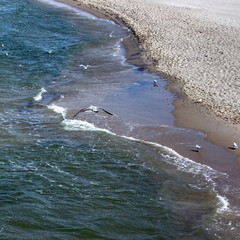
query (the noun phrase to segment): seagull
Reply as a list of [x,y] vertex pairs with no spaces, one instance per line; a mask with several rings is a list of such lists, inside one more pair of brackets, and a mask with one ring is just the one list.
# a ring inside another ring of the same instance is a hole
[[85,108],[84,108],[77,112],[73,117],[73,118],[77,116],[79,113],[84,112],[91,111],[95,113],[96,113],[100,112],[98,111],[101,110],[106,113],[110,115],[114,115],[113,114],[109,112],[102,108],[99,108],[95,106],[90,105],[92,106]]
[[233,144],[233,147],[231,148],[236,149],[238,148],[238,146],[235,141]]
[[80,64],[79,67],[83,67],[85,70],[89,68],[87,67],[91,67],[91,65],[86,65]]
[[196,103],[202,103],[203,101],[201,98],[197,100]]
[[5,53],[6,56],[8,56],[8,53]]
[[201,148],[202,150],[202,147],[198,145],[196,145],[196,149],[198,149],[195,151],[199,152],[200,150]]
[[109,37],[111,37],[112,39],[113,35],[111,35],[115,32],[114,31],[110,33]]
[[52,52],[52,50],[50,50],[49,49],[48,54],[51,54]]
[[1,44],[2,48],[4,48],[4,44]]
[[153,83],[154,81],[154,87],[158,86],[157,85],[157,80],[154,79]]

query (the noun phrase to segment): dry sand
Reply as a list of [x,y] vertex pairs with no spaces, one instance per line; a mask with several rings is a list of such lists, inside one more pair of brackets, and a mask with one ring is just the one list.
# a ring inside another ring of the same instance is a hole
[[124,24],[132,29],[138,38],[141,45],[145,51],[145,61],[154,64],[157,71],[168,75],[176,79],[180,84],[181,91],[193,102],[202,99],[202,104],[206,106],[209,110],[217,116],[235,123],[240,123],[240,10],[240,2],[234,1],[227,1],[217,0],[213,1],[173,0],[172,1],[156,0],[73,0],[77,3],[97,10],[114,19],[122,20]]

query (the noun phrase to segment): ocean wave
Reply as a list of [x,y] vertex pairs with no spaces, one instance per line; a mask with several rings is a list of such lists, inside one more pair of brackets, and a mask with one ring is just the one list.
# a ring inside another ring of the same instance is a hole
[[51,110],[59,114],[61,114],[64,119],[65,119],[67,110],[64,108],[56,105],[56,104],[53,103],[47,106],[50,110]]
[[221,176],[228,177],[228,175],[224,173],[219,172],[206,165],[195,162],[188,158],[184,157],[179,154],[174,150],[170,148],[154,142],[145,141],[140,139],[124,136],[118,135],[106,129],[97,127],[93,124],[89,123],[85,121],[77,120],[66,119],[62,121],[62,125],[64,125],[64,129],[70,131],[97,131],[102,132],[127,139],[133,141],[149,145],[158,148],[164,152],[165,158],[163,158],[168,164],[172,164],[176,166],[178,170],[185,172],[191,173],[197,175],[203,175],[206,180],[210,183],[211,182],[214,191],[219,202],[217,211],[218,213],[229,210],[229,203],[227,198],[218,194],[215,188],[216,186],[213,179]]
[[203,176],[206,181],[211,185],[215,193],[218,200],[217,211],[219,213],[226,211],[230,211],[228,199],[224,196],[219,195],[216,189],[216,185],[214,181],[215,178],[223,177],[227,179],[228,175],[215,170],[209,166],[202,164],[196,162],[188,158],[182,156],[174,150],[168,147],[162,145],[158,143],[147,141],[132,137],[122,135],[118,135],[104,128],[98,128],[93,124],[86,121],[79,120],[73,119],[66,119],[66,114],[67,110],[54,104],[50,104],[48,108],[62,115],[63,119],[61,124],[65,130],[70,131],[90,131],[103,132],[108,134],[126,139],[132,141],[148,145],[159,149],[164,156],[163,160],[168,164],[172,164],[180,171],[193,174],[195,175],[199,175]]
[[43,88],[41,88],[40,92],[34,97],[33,97],[35,101],[40,101],[42,98],[42,94],[46,92],[48,92]]

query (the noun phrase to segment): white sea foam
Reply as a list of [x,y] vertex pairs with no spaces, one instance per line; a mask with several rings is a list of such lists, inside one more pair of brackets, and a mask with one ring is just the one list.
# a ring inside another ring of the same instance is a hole
[[96,127],[94,124],[89,123],[86,121],[79,120],[73,119],[65,119],[62,121],[62,125],[63,125],[65,130],[72,131],[96,131],[103,132],[113,135],[117,136],[116,135],[110,131],[106,129]]
[[67,110],[65,108],[58,106],[53,103],[53,104],[46,106],[51,110],[52,110],[57,113],[61,114],[64,119],[65,119],[66,113]]
[[128,63],[126,61],[126,51],[123,46],[122,44],[123,38],[115,44],[114,52],[111,54],[113,57],[117,57],[121,59],[121,65],[128,65]]
[[42,87],[40,91],[34,98],[35,101],[40,101],[42,98],[42,94],[46,92],[48,92],[43,88]]
[[81,16],[85,17],[89,19],[97,19],[97,17],[91,14],[74,7],[71,6],[64,3],[57,2],[53,0],[38,0],[39,2],[43,2],[43,3],[51,5],[59,8],[73,11]]
[[229,203],[227,198],[223,196],[220,196],[217,192],[217,197],[219,201],[219,203],[217,211],[219,213],[226,211],[230,210],[229,209]]

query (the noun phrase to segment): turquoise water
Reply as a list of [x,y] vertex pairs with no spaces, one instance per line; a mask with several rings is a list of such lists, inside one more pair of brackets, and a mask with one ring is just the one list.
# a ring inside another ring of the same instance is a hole
[[[110,100],[119,95],[136,94],[137,101],[141,106],[145,104],[134,87],[149,89],[151,95],[153,79],[158,79],[160,87],[165,87],[165,82],[158,78],[124,62],[124,51],[121,47],[121,41],[130,34],[128,30],[106,20],[102,20],[65,5],[51,5],[39,1],[27,0],[1,0],[0,5],[0,85],[0,211],[0,239],[220,239],[226,239],[226,235],[234,239],[238,237],[237,225],[228,220],[228,215],[234,215],[227,207],[226,199],[220,197],[216,190],[216,184],[213,180],[225,181],[225,175],[217,172],[206,166],[195,163],[178,155],[172,150],[156,144],[126,137],[125,126],[118,127],[122,130],[117,134],[112,126],[117,122],[118,126],[122,124],[118,119],[110,120],[102,113],[97,117],[93,114],[85,114],[84,118],[70,119],[76,110],[91,105],[102,105],[111,108]],[[172,95],[164,90],[157,99],[169,99]],[[145,116],[139,115],[140,122],[146,122]],[[128,106],[133,106],[133,100]]]

